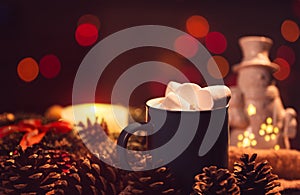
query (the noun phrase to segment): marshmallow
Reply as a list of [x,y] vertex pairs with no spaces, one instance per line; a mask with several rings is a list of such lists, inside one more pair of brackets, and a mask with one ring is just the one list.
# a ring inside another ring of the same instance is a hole
[[165,94],[165,98],[162,98],[162,100],[156,107],[164,109],[173,110],[210,110],[222,107],[226,107],[231,97],[231,91],[227,86],[223,85],[218,85],[202,88],[198,85],[194,83],[184,83],[182,84],[172,81],[168,83]]
[[213,101],[213,108],[215,108],[226,107],[231,97],[231,92],[229,88],[227,86],[223,85],[217,85],[213,86],[210,86],[203,88],[209,91],[212,97]]
[[197,96],[197,91],[201,89],[201,87],[200,86],[193,83],[185,83],[180,86],[179,86],[175,92],[176,94],[177,95],[187,101],[191,106],[191,108],[197,109],[198,107],[197,101],[198,103]]
[[171,92],[175,93],[175,92],[182,84],[172,81],[168,83],[165,93],[165,96],[169,95],[167,94]]
[[214,106],[214,102],[213,97],[210,92],[209,90],[203,88],[201,89],[196,92],[197,96],[197,103],[198,105],[197,110],[211,110]]
[[190,104],[182,98],[175,94],[176,93],[171,92],[170,91],[166,97],[165,97],[160,106],[160,108],[166,109],[169,110],[189,110],[190,108]]

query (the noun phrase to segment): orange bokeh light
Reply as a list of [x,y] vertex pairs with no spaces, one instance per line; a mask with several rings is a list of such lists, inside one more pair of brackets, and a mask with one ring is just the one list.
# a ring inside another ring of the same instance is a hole
[[295,22],[291,20],[286,20],[282,23],[281,28],[281,33],[285,40],[286,40],[290,42],[295,42],[299,37],[299,27],[296,22]]
[[273,74],[274,77],[279,80],[285,80],[290,74],[290,67],[289,63],[285,60],[281,58],[277,58],[274,60],[274,64],[275,63],[279,65],[279,70]]
[[220,56],[213,56],[208,60],[207,65],[207,69],[209,74],[213,77],[217,79],[221,79],[225,77],[229,72],[229,64],[227,60],[224,57]]
[[193,36],[199,38],[205,37],[208,34],[209,30],[209,24],[207,20],[203,17],[198,15],[194,15],[194,16],[189,17],[186,22],[186,26],[187,32],[191,34]]
[[39,71],[38,63],[34,59],[30,57],[25,57],[27,58],[23,58],[18,64],[17,69],[18,76],[21,77],[19,78],[26,82],[30,82],[34,80],[38,75]]

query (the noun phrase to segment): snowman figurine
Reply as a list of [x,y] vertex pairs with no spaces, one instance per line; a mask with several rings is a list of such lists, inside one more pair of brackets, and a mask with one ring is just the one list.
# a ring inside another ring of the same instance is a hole
[[275,85],[275,81],[272,74],[280,68],[277,64],[271,62],[269,58],[269,51],[272,45],[272,40],[266,37],[256,36],[248,36],[240,38],[239,42],[243,52],[243,59],[241,63],[233,67],[233,71],[238,74],[237,82],[237,86],[231,87],[232,95],[229,108],[229,123],[231,130],[231,135],[230,137],[231,145],[235,145],[241,147],[251,147],[265,149],[276,148],[274,149],[285,148],[290,148],[289,138],[294,138],[296,135],[297,124],[296,117],[296,113],[294,109],[290,108],[285,109],[282,103],[278,89]]

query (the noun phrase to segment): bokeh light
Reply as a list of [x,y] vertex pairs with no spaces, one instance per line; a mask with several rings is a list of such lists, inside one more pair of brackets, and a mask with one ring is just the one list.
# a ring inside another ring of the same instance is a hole
[[92,45],[97,41],[98,37],[98,30],[96,26],[92,24],[85,23],[78,26],[75,33],[75,38],[79,45],[82,46],[90,46]]
[[256,107],[252,104],[250,103],[247,108],[247,114],[250,116],[256,115]]
[[30,57],[25,57],[27,58],[23,58],[18,64],[17,69],[18,76],[21,77],[19,78],[26,82],[30,82],[34,80],[38,75],[39,71],[39,68],[37,63],[36,60]]
[[225,84],[229,86],[236,86],[237,84],[237,74],[232,72],[231,70],[224,80]]
[[276,144],[274,147],[275,150],[280,150],[280,145]]
[[289,63],[285,60],[281,58],[277,58],[274,60],[274,64],[275,63],[279,65],[279,70],[273,74],[276,79],[281,80],[285,80],[290,74],[290,67]]
[[229,69],[229,64],[227,60],[224,57],[220,56],[213,56],[208,60],[207,67],[208,73],[213,77],[217,79],[220,79],[225,77],[228,73],[230,68]]
[[57,56],[56,56],[52,54],[47,54],[49,55],[46,55],[41,59],[39,63],[40,73],[46,78],[52,78],[56,77],[59,73],[61,68],[61,64],[60,61]]
[[239,134],[237,138],[238,140],[237,146],[240,148],[244,148],[255,147],[257,144],[257,142],[255,138],[255,134],[246,130],[243,134]]
[[204,37],[208,34],[209,30],[209,24],[207,20],[203,17],[198,15],[194,15],[194,16],[189,17],[186,22],[186,26],[187,32],[194,36],[195,37],[200,38]]
[[290,65],[293,65],[295,62],[296,56],[295,58],[295,53],[293,49],[285,45],[280,46],[277,50],[276,57],[279,58],[285,59]]
[[291,20],[286,20],[282,23],[281,28],[281,33],[284,39],[290,42],[295,42],[299,37],[299,27],[296,22],[295,22]]
[[227,46],[227,41],[225,37],[222,33],[218,32],[211,32],[207,34],[205,41],[206,46],[209,51],[216,54],[220,54],[224,52],[226,50]]
[[260,127],[259,134],[260,136],[264,137],[265,141],[268,142],[271,140],[275,140],[277,137],[279,132],[279,128],[275,126],[273,126],[273,119],[271,117],[267,117],[266,122],[267,123],[262,123]]
[[183,36],[179,36],[175,41],[174,46],[175,51],[188,58],[192,57],[197,53],[198,49],[198,41],[192,37],[188,35],[181,35]]
[[82,16],[78,19],[78,26],[82,24],[90,24],[95,25],[95,26],[99,31],[100,25],[100,21],[98,17],[94,15],[90,14],[86,14]]

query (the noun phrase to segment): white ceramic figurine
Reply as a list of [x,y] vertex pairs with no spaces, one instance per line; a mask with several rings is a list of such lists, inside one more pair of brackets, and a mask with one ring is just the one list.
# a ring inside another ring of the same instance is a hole
[[272,40],[266,37],[256,36],[248,36],[240,38],[239,42],[243,52],[243,61],[232,68],[238,75],[237,82],[237,86],[231,88],[232,94],[232,98],[230,102],[229,113],[229,122],[231,129],[231,145],[237,145],[240,147],[247,147],[262,148],[266,149],[273,148],[277,149],[282,148],[290,148],[289,138],[294,138],[296,134],[296,128],[297,124],[296,117],[296,113],[294,109],[290,108],[285,109],[281,100],[279,90],[275,85],[275,81],[272,75],[279,69],[278,65],[270,61],[269,57],[269,51],[272,45]]

